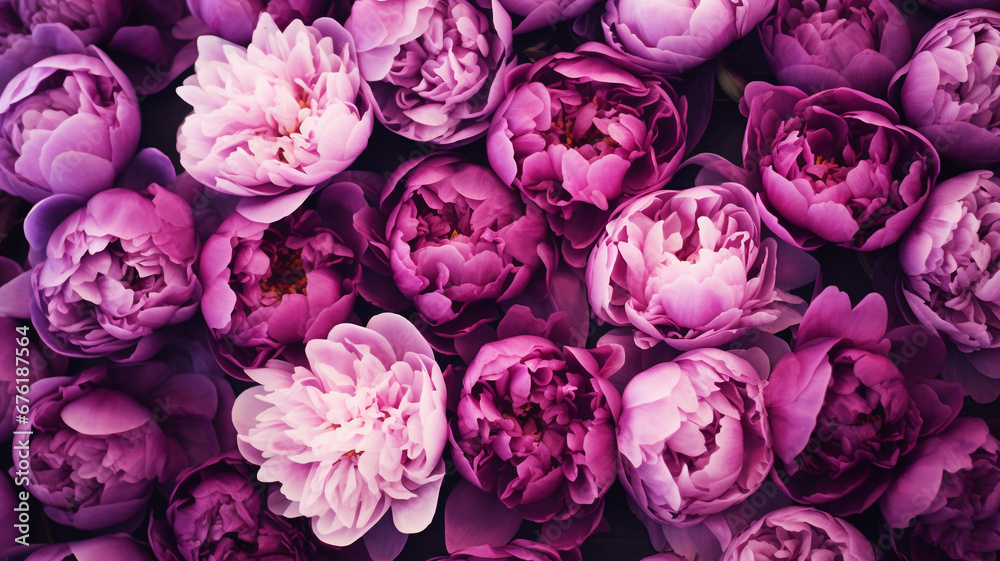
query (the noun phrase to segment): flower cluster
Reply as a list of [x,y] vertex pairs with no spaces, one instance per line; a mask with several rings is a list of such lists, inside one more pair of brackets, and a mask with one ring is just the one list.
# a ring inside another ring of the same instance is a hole
[[44,0],[0,0],[0,433],[10,452],[0,479],[0,558],[16,561],[578,561],[597,559],[660,561],[997,561],[1000,550],[1000,99],[1000,11],[993,0]]

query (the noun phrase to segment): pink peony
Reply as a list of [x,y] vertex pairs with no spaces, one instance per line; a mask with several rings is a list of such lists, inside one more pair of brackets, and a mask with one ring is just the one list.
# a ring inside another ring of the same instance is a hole
[[345,170],[366,146],[373,127],[373,117],[361,94],[362,84],[353,41],[340,24],[329,18],[319,18],[309,27],[296,19],[282,33],[269,14],[263,13],[258,23],[251,44],[245,49],[218,37],[204,36],[198,40],[199,55],[194,74],[178,90],[178,95],[195,108],[179,129],[178,142],[181,164],[195,179],[219,191],[240,196],[272,196],[289,192],[301,195],[291,201],[289,211],[304,200],[314,186]]
[[783,312],[782,303],[797,303],[797,298],[777,289],[777,246],[774,239],[762,238],[759,215],[751,194],[742,184],[726,183],[722,185],[699,186],[681,191],[661,190],[633,199],[616,212],[589,258],[586,279],[591,304],[597,318],[614,325],[634,327],[636,345],[647,349],[662,341],[680,351],[729,343],[753,327],[768,327],[773,331],[787,323],[792,316]]
[[420,532],[431,522],[444,473],[443,453],[448,433],[445,411],[446,393],[443,374],[435,362],[432,349],[411,323],[393,313],[373,317],[366,328],[348,323],[335,326],[326,339],[310,340],[305,349],[308,367],[299,367],[274,359],[264,368],[247,370],[249,377],[263,384],[241,393],[234,407],[234,420],[239,436],[239,447],[245,458],[261,467],[257,477],[263,482],[280,482],[280,492],[272,495],[268,504],[275,513],[288,517],[309,516],[316,536],[334,546],[350,545],[385,518],[374,541],[384,542],[390,536]]

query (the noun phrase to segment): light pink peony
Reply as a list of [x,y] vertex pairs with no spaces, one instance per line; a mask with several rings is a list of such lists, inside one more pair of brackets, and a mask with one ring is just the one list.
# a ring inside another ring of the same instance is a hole
[[219,191],[240,196],[267,196],[296,193],[289,201],[288,212],[304,200],[314,186],[345,170],[365,148],[373,127],[373,117],[360,91],[364,87],[358,68],[353,40],[340,24],[329,18],[319,18],[309,27],[296,19],[282,32],[266,12],[260,18],[251,43],[246,49],[217,37],[203,36],[198,41],[199,56],[195,65],[196,73],[178,88],[178,95],[195,108],[179,129],[178,142],[181,164],[195,179]]
[[616,212],[590,256],[585,277],[595,316],[613,325],[634,327],[636,344],[647,349],[662,341],[679,350],[721,345],[733,341],[754,326],[777,331],[796,319],[783,304],[798,303],[799,299],[777,288],[777,245],[774,239],[762,238],[759,215],[751,192],[735,182],[721,185],[699,186],[681,191],[661,190],[631,200]]
[[430,347],[414,326],[398,315],[384,314],[371,318],[367,328],[346,323],[334,327],[327,338],[309,341],[305,350],[308,368],[272,359],[265,368],[246,370],[249,377],[262,384],[239,395],[232,414],[239,434],[239,447],[245,458],[261,467],[257,477],[264,482],[280,482],[280,492],[270,496],[269,507],[276,513],[287,517],[310,516],[316,536],[334,546],[349,546],[383,519],[374,541],[384,541],[393,528],[406,535],[424,530],[432,520],[445,468],[442,456],[448,433],[445,411],[446,393],[443,376]]

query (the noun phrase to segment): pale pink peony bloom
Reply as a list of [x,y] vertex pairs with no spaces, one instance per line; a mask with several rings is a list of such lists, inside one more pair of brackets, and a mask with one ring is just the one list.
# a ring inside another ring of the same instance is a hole
[[372,318],[366,327],[350,324],[336,325],[326,339],[311,340],[306,346],[307,368],[272,359],[265,368],[246,370],[250,378],[262,384],[240,394],[234,407],[234,421],[239,435],[239,447],[246,460],[261,466],[257,477],[263,482],[280,482],[280,492],[270,496],[269,507],[276,513],[287,517],[310,516],[316,536],[334,546],[350,545],[381,521],[377,541],[382,541],[393,528],[404,535],[422,531],[431,523],[445,470],[442,456],[449,431],[445,417],[446,393],[442,371],[435,362],[432,349],[412,324],[396,314],[382,314]]
[[196,73],[178,88],[178,95],[194,107],[177,134],[181,163],[194,179],[227,194],[246,196],[296,195],[286,199],[289,212],[300,204],[317,185],[347,168],[365,148],[373,127],[373,116],[361,93],[363,87],[352,38],[340,24],[329,18],[319,18],[309,27],[296,19],[282,32],[266,12],[260,18],[250,46],[244,48],[217,37],[205,36],[198,39],[199,56],[195,66]]

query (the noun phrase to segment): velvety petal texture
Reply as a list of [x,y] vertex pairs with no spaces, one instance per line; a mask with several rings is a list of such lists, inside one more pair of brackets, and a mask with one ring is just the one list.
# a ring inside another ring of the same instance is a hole
[[615,481],[615,455],[614,417],[618,410],[619,397],[608,380],[624,363],[624,352],[618,345],[593,348],[558,347],[545,338],[523,335],[484,345],[465,373],[455,421],[451,425],[452,456],[459,473],[483,490],[496,494],[503,503],[526,519],[537,522],[581,518],[603,506],[602,498]]
[[526,203],[487,167],[473,163],[456,154],[437,153],[412,160],[401,166],[390,177],[382,195],[381,209],[383,218],[374,213],[362,218],[365,234],[388,264],[395,285],[405,298],[412,301],[432,337],[430,341],[439,351],[454,353],[455,340],[469,334],[476,326],[498,319],[502,304],[519,296],[531,285],[536,273],[540,275],[543,292],[546,278],[555,269],[555,257],[542,211],[532,203]]
[[84,53],[58,54],[42,59],[13,77],[0,94],[0,189],[33,202],[54,194],[67,194],[88,197],[110,187],[115,177],[133,157],[139,140],[140,117],[137,97],[131,83],[107,56],[95,47],[91,47]]
[[243,196],[269,196],[310,189],[346,169],[365,148],[373,126],[373,117],[361,91],[363,87],[352,38],[337,21],[322,17],[309,26],[296,19],[282,31],[269,14],[263,12],[256,26],[251,44],[244,48],[217,37],[203,36],[198,39],[199,54],[194,73],[176,93],[195,108],[179,129],[177,145],[182,166],[197,180],[224,193]]
[[362,0],[353,4],[352,13],[345,26],[355,39],[362,76],[369,82],[372,104],[380,121],[390,130],[415,141],[446,145],[465,144],[484,134],[494,112],[504,96],[504,78],[514,65],[514,57],[510,18],[496,1],[476,0]]
[[551,230],[562,238],[562,253],[569,264],[583,269],[589,251],[614,210],[633,197],[662,188],[672,178],[687,150],[687,100],[677,94],[664,78],[631,70],[624,58],[602,45],[590,42],[572,53],[562,52],[518,67],[507,76],[506,97],[493,119],[487,141],[489,162],[503,180],[546,211]]
[[1000,347],[1000,280],[998,262],[1000,255],[1000,182],[993,173],[986,171],[972,171],[949,179],[937,185],[930,195],[924,211],[904,238],[900,250],[900,264],[905,276],[902,292],[907,304],[922,324],[943,333],[964,352]]
[[635,328],[635,341],[641,348],[649,348],[661,341],[681,350],[729,343],[751,328],[776,322],[782,314],[774,305],[781,302],[799,302],[796,298],[775,288],[777,249],[774,239],[762,239],[758,212],[751,193],[742,184],[726,183],[722,185],[704,185],[681,191],[663,190],[636,198],[624,205],[614,216],[591,254],[587,265],[586,280],[591,305],[597,318],[615,325]]
[[[961,12],[940,21],[921,39],[912,58],[893,78],[890,88],[891,99],[900,106],[909,124],[929,139],[942,157],[968,168],[992,166],[1000,162],[1000,72],[996,61],[1000,54],[1000,13],[992,10],[976,9]],[[996,9],[996,3],[989,3],[991,8]]]
[[[904,341],[895,340],[901,332],[886,333],[887,307],[879,294],[870,294],[853,308],[848,295],[831,286],[814,298],[801,323],[794,349],[777,362],[763,393],[773,435],[776,464],[772,479],[792,499],[805,504],[823,504],[827,510],[845,515],[859,513],[872,505],[887,488],[895,465],[915,447],[919,435],[941,431],[957,415],[962,403],[959,392],[957,401],[947,400],[953,389],[943,386],[936,389],[918,384],[923,369],[932,364],[943,365],[943,346],[914,360],[900,358],[902,343],[919,339],[915,334],[904,330]],[[921,332],[924,346],[931,349],[932,334]]]
[[345,323],[334,327],[326,338],[311,340],[306,346],[307,367],[272,359],[264,368],[247,370],[247,375],[261,384],[239,395],[233,413],[241,452],[248,461],[261,466],[257,479],[280,484],[279,491],[268,500],[271,511],[286,517],[309,517],[316,536],[330,545],[345,546],[353,543],[379,524],[379,535],[419,533],[431,522],[445,469],[443,456],[448,430],[445,418],[446,391],[444,379],[430,346],[411,323],[396,314],[378,314],[364,327]]
[[898,474],[879,503],[886,522],[893,529],[894,545],[903,558],[912,561],[995,561],[1000,547],[1000,467],[998,460],[1000,444],[981,418],[962,417],[946,431],[935,437],[924,440],[898,469]]
[[235,448],[235,432],[230,418],[234,392],[222,375],[216,371],[208,351],[194,344],[178,344],[167,349],[157,360],[127,365],[102,363],[69,376],[45,378],[31,385],[31,424],[18,426],[19,431],[31,431],[31,436],[16,436],[13,451],[15,465],[26,456],[31,468],[26,488],[42,505],[46,515],[55,522],[84,530],[118,527],[134,528],[144,515],[156,483],[171,485],[181,469],[200,464],[210,457]]
[[912,49],[906,20],[894,3],[888,0],[778,0],[776,13],[768,17],[759,28],[762,45],[769,64],[780,82],[807,91],[819,91],[837,87],[850,87],[878,97],[885,97],[889,81],[898,69],[909,61]]
[[35,26],[29,34],[9,4],[6,11],[0,7],[0,88],[4,87],[20,72],[42,60],[56,54],[86,54],[86,47],[79,37],[63,24],[42,24]]
[[182,473],[170,498],[165,520],[152,518],[149,529],[150,543],[158,561],[311,561],[320,558],[317,552],[321,547],[303,520],[289,520],[266,509],[269,486],[256,480],[256,468],[245,461],[238,452],[233,451],[215,457]]
[[245,377],[243,369],[261,367],[289,345],[297,347],[312,339],[325,337],[333,326],[345,321],[352,311],[361,275],[361,258],[368,244],[353,227],[353,216],[359,209],[367,207],[362,190],[356,183],[336,180],[323,189],[314,208],[300,208],[287,217],[269,224],[252,221],[234,212],[206,242],[200,257],[199,275],[205,289],[202,301],[203,316],[213,335],[213,348],[222,365],[234,376]]
[[837,88],[809,95],[794,87],[754,82],[746,87],[739,109],[749,118],[743,145],[744,167],[758,178],[762,186],[757,196],[763,222],[782,239],[799,248],[813,250],[828,242],[863,252],[883,248],[898,240],[920,212],[938,176],[940,165],[938,154],[929,141],[913,129],[900,125],[898,115],[886,102],[850,88]]
[[861,532],[845,521],[813,508],[797,507],[787,507],[767,514],[733,539],[723,556],[721,561],[738,561],[774,559],[792,559],[804,561],[872,561],[876,559],[872,546]]
[[[31,318],[44,342],[60,353],[80,357],[111,356],[118,360],[145,360],[166,343],[163,329],[190,319],[197,313],[203,290],[193,270],[199,246],[194,229],[191,209],[184,200],[159,184],[154,183],[139,190],[116,188],[103,191],[82,204],[75,199],[54,197],[35,207],[25,229],[44,258],[35,268],[31,278],[34,294],[31,304]],[[169,161],[165,161],[165,179],[173,180]]]
[[663,73],[674,75],[688,71],[716,56],[732,42],[747,35],[774,9],[777,0],[747,0],[736,3],[725,0],[608,0],[601,23],[606,43],[633,62]]
[[658,523],[679,526],[690,526],[745,500],[765,481],[773,463],[770,428],[764,406],[762,377],[749,362],[729,352],[716,349],[702,349],[684,353],[672,361],[662,363],[640,373],[628,383],[622,395],[622,412],[618,422],[619,476],[632,502],[642,513]]
[[63,544],[56,544],[45,546],[30,554],[24,561],[155,561],[147,545],[141,544],[126,534],[118,533],[105,535],[85,540]]

